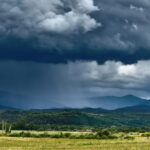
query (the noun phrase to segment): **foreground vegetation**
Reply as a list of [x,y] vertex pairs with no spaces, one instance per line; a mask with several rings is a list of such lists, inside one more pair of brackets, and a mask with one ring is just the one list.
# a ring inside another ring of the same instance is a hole
[[3,129],[0,133],[0,150],[59,150],[57,149],[66,150],[84,150],[82,149],[91,150],[100,150],[98,149],[107,150],[150,150],[150,132],[145,132],[147,131],[141,128],[127,128],[120,132],[118,131],[124,128],[119,129],[119,128],[102,129],[98,131],[93,132],[92,130],[87,130],[89,132],[85,132],[86,130],[81,130],[77,132],[61,131],[28,131],[30,130],[26,131],[25,130],[21,131],[11,130],[11,125],[5,122],[2,122],[2,129]]
[[0,150],[59,150],[84,150],[82,149],[91,150],[100,150],[98,149],[107,150],[150,150],[150,111],[120,111],[107,111],[99,109],[82,109],[78,110],[32,110],[28,111],[14,110],[10,110],[0,111],[0,128],[3,132],[0,132]]
[[[106,150],[150,150],[150,139],[147,137],[142,137],[137,134],[138,135],[132,135],[133,136],[136,138],[132,139],[126,139],[119,137],[121,138],[110,140],[106,139],[101,140],[97,139],[81,139],[55,138],[27,138],[9,137],[0,137],[0,150],[59,150],[57,149],[64,150],[84,150],[82,149],[91,150],[101,150],[99,149]],[[130,135],[128,135],[128,136],[132,136]]]
[[83,132],[84,133],[76,132],[42,132],[30,131],[14,132],[7,134],[9,133],[5,134],[1,134],[4,136],[11,137],[26,137],[43,138],[60,138],[77,139],[115,139],[119,138],[108,131],[107,130],[103,130],[95,133],[91,133]]
[[2,131],[0,133],[0,137],[10,137],[31,138],[53,138],[57,139],[61,138],[61,139],[65,138],[70,139],[93,139],[104,140],[102,139],[109,140],[121,139],[134,140],[136,138],[150,138],[150,132],[141,133],[139,132],[133,132],[125,133],[121,132],[117,133],[111,132],[108,130],[105,129],[97,132],[70,132],[60,131],[62,132],[54,131],[11,131],[11,133],[7,133]]

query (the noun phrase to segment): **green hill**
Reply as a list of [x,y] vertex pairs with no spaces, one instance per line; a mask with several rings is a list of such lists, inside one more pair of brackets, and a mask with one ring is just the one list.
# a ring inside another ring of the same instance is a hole
[[31,110],[27,111],[11,110],[1,111],[0,114],[0,121],[4,120],[8,122],[9,123],[15,123],[20,121],[23,120],[28,124],[41,125],[41,126],[50,125],[59,125],[57,126],[66,125],[87,126],[111,127],[112,126],[122,126],[143,127],[149,127],[150,125],[150,111],[129,111],[128,109],[123,111],[119,110],[111,111],[101,111],[103,110],[98,111],[98,109],[70,109],[64,110],[66,109],[58,110]]

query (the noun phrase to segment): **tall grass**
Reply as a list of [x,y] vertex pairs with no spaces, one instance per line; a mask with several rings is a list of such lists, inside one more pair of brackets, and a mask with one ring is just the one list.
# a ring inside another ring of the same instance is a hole
[[135,140],[120,139],[110,140],[89,139],[69,139],[63,138],[65,139],[59,138],[61,139],[47,138],[20,138],[14,137],[16,138],[10,137],[0,137],[0,150],[149,150],[150,148],[150,140],[144,137],[139,137],[135,138]]

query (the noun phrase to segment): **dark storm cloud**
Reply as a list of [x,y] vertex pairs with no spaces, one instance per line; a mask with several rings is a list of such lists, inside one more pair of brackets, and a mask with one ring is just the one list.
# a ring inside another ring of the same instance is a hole
[[149,91],[150,83],[150,73],[149,69],[150,63],[150,4],[149,0],[86,0],[9,0],[1,0],[0,3],[0,104],[8,105],[12,105],[16,107],[31,108],[70,107],[89,107],[89,103],[85,100],[92,96],[100,96],[111,95],[120,96],[128,94],[133,94],[142,97],[150,97]]
[[138,1],[130,0],[125,1],[117,0],[94,0],[96,1],[88,0],[78,0],[74,1],[60,0],[57,1],[53,0],[50,1],[46,0],[42,1],[30,0],[21,0],[23,1],[15,0],[2,0],[0,8],[0,59],[24,60],[28,60],[40,62],[59,63],[67,63],[68,61],[83,60],[95,60],[102,63],[108,60],[114,60],[121,61],[125,63],[133,63],[143,59],[150,59],[150,33],[149,29],[150,21],[150,2],[147,0],[136,0]]

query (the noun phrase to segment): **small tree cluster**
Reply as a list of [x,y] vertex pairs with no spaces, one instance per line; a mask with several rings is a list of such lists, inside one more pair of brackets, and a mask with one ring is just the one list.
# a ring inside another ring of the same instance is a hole
[[11,128],[12,128],[11,124],[7,124],[7,122],[3,121],[2,122],[2,132],[3,136],[5,134],[10,134],[11,132]]

